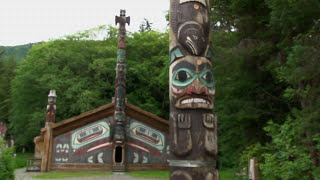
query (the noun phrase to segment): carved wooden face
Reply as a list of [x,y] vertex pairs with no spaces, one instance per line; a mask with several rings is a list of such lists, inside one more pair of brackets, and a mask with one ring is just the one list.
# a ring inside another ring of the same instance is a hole
[[208,6],[207,0],[175,0],[172,5],[171,24],[179,42],[183,47],[186,50],[193,55],[202,55],[206,49],[208,42],[208,38],[210,29],[210,25]]
[[212,67],[211,62],[205,58],[201,57],[186,56],[171,64],[170,69],[170,99],[176,108],[193,108],[212,109],[214,104],[215,90]]

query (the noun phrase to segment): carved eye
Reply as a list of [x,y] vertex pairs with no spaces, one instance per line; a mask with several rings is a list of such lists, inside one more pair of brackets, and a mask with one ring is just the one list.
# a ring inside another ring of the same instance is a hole
[[213,77],[211,72],[209,72],[205,73],[202,77],[203,79],[209,83],[213,81]]
[[210,70],[206,70],[202,71],[199,75],[199,77],[202,83],[209,88],[213,88],[214,86],[214,81],[213,72]]
[[181,70],[183,71],[179,71],[176,77],[176,81],[177,80],[181,82],[184,82],[192,77],[191,76],[188,72]]
[[172,79],[173,80],[172,83],[173,85],[182,87],[185,86],[189,85],[197,76],[192,70],[186,68],[182,68],[180,69],[175,72],[174,73]]

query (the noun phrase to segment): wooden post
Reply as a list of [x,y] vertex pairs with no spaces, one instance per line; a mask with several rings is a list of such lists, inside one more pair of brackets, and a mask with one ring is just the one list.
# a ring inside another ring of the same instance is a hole
[[212,58],[210,24],[210,7],[209,0],[199,0],[195,1],[179,0],[170,0],[170,68],[169,72],[170,106],[170,138],[171,136],[169,161],[170,169],[170,180],[176,180],[180,179],[189,180],[219,180],[218,163],[218,156],[217,117],[211,112],[214,106],[215,88],[212,66]]
[[[52,129],[50,125],[55,122],[56,112],[56,97],[57,99],[56,91],[51,89],[48,95],[48,102],[46,114],[46,119],[45,126],[41,131],[43,134],[44,132],[43,139],[43,147],[41,155],[41,172],[47,172],[51,163],[52,143]],[[36,150],[40,148],[41,150],[41,147],[35,147],[35,149]],[[37,143],[36,143],[35,145],[42,145]],[[35,156],[38,152],[35,151]]]
[[259,172],[258,159],[256,158],[249,158],[249,180],[259,180]]
[[126,167],[126,161],[125,163],[126,158],[125,156],[126,152],[125,139],[126,139],[125,134],[126,114],[125,116],[126,91],[126,61],[126,27],[125,29],[126,22],[129,26],[130,22],[130,17],[126,17],[126,10],[120,10],[120,17],[116,15],[115,22],[117,24],[119,23],[118,47],[117,57],[116,74],[115,100],[115,109],[114,116],[115,122],[114,126],[112,159],[113,167],[113,171],[125,171]]
[[44,133],[44,137],[43,152],[41,160],[41,172],[47,172],[48,170],[48,164],[50,148],[51,145],[49,144],[51,143],[52,131],[51,127],[48,125],[46,125],[45,128]]

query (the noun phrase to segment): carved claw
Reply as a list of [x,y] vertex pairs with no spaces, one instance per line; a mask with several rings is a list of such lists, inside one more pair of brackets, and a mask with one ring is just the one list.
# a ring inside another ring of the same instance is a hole
[[217,129],[217,118],[215,115],[211,114],[203,114],[203,123],[206,128],[205,129],[205,141],[204,145],[205,145],[206,152],[212,155],[217,155],[218,151],[218,146]]
[[215,128],[216,130],[216,126],[217,118],[215,115],[211,114],[203,114],[203,123],[206,128],[210,128],[211,129]]
[[190,129],[191,127],[191,118],[190,114],[178,114],[178,128],[183,129]]
[[174,142],[173,151],[176,155],[181,156],[183,156],[187,154],[191,151],[192,147],[192,141],[190,129],[191,127],[191,118],[190,114],[178,114],[177,118],[173,116],[172,117],[172,118],[174,122]]

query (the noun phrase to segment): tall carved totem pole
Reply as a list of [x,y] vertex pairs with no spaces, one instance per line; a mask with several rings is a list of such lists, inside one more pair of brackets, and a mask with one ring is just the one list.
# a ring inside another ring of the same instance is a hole
[[125,65],[126,57],[126,27],[125,29],[126,22],[129,26],[130,22],[130,17],[126,17],[126,13],[125,10],[120,10],[120,17],[116,16],[115,21],[116,24],[120,23],[119,24],[118,47],[117,55],[116,76],[115,100],[115,111],[114,116],[115,122],[114,126],[113,149],[113,171],[125,171],[125,159],[123,158],[125,154],[125,121],[126,117],[125,113],[126,93],[126,63]]
[[219,180],[219,173],[217,169],[218,155],[217,117],[211,113],[214,106],[215,92],[215,87],[212,66],[212,52],[210,46],[211,42],[210,23],[210,7],[209,0],[170,0],[170,68],[169,72],[170,99],[170,135],[171,139],[170,148],[170,180]]

